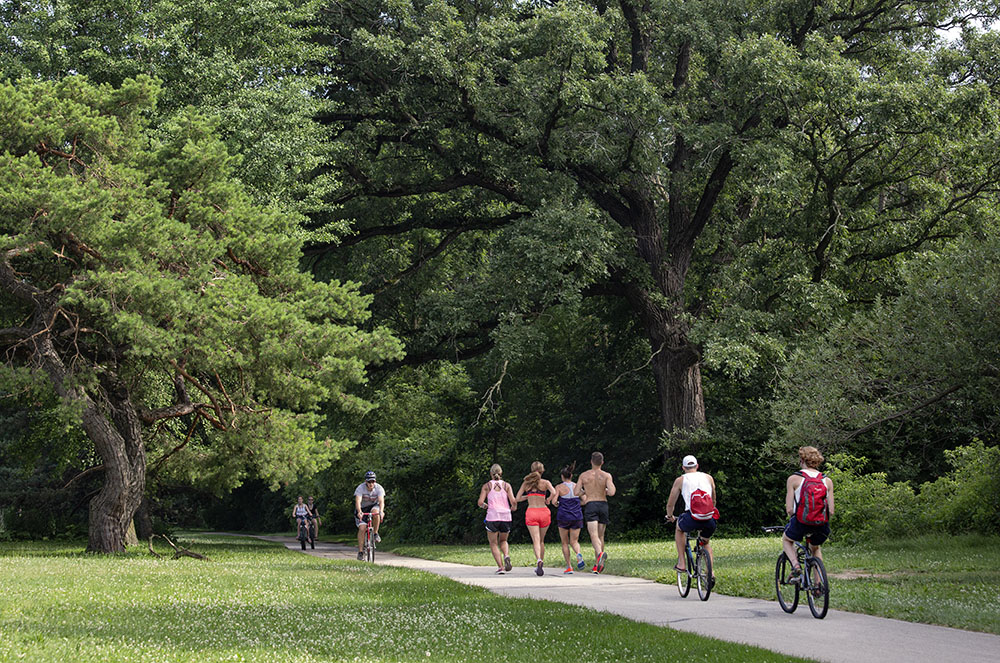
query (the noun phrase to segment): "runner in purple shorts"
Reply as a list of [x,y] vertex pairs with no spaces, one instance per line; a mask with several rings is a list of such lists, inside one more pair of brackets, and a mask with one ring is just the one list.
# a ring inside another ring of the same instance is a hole
[[573,574],[573,566],[570,559],[570,547],[576,553],[576,569],[583,569],[585,565],[579,543],[579,537],[583,524],[583,515],[579,496],[575,494],[576,485],[572,480],[575,465],[575,461],[572,465],[564,467],[561,471],[562,483],[556,487],[558,506],[556,517],[566,566],[563,574]]

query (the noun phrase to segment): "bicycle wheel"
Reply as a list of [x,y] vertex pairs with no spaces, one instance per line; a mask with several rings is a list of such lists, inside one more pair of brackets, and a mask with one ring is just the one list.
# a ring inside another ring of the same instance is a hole
[[712,587],[711,581],[713,572],[711,560],[707,550],[700,545],[697,549],[697,555],[695,565],[695,571],[697,579],[697,586],[699,598],[703,601],[707,601],[711,593]]
[[775,586],[778,602],[784,612],[789,613],[794,612],[798,604],[799,596],[799,585],[796,583],[790,583],[789,580],[793,568],[785,553],[783,551],[779,556],[776,564],[775,575]]
[[[684,571],[676,570],[677,578],[677,584],[679,593],[681,597],[687,597],[691,587],[691,576],[687,569]],[[691,557],[689,552],[687,556],[688,560],[688,568],[690,568],[691,561],[690,557]]]
[[375,562],[375,547],[373,537],[369,529],[368,539],[367,537],[366,542],[365,553],[366,561],[371,562]]
[[813,616],[818,619],[824,618],[827,614],[829,601],[829,586],[825,568],[821,560],[813,557],[806,560],[805,569],[808,576],[809,585],[806,591],[808,603]]

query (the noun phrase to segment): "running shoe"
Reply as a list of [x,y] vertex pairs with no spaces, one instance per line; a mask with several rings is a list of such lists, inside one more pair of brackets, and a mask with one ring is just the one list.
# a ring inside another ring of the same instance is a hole
[[571,567],[567,567],[563,572],[564,576],[565,575],[573,574],[574,573],[572,568]]
[[592,573],[594,574],[598,574],[599,572],[597,565],[595,565],[592,569]]
[[793,568],[790,576],[788,580],[788,584],[799,584],[802,578],[801,568]]
[[498,568],[495,573],[495,574],[499,575],[503,575],[505,572],[503,568]]
[[511,560],[509,556],[505,556],[504,559],[504,563],[503,570],[506,572],[510,572],[512,569],[512,565]]
[[381,543],[382,540],[379,534],[377,533],[375,533],[374,539],[375,543]]
[[605,567],[607,559],[607,553],[603,551],[600,557],[596,566],[597,566],[598,573],[602,573]]
[[578,553],[577,554],[577,563],[576,565],[578,570],[581,570],[585,568],[585,563],[582,554]]
[[541,576],[544,574],[543,566],[543,562],[539,560],[536,565],[536,567],[535,571],[536,575]]
[[363,561],[364,559],[364,553],[363,551],[359,551],[357,555],[357,559],[360,561]]

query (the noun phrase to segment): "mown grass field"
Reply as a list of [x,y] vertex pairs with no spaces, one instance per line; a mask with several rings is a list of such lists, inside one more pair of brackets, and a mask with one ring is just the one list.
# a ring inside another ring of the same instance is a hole
[[[831,543],[824,547],[824,560],[831,577],[831,608],[1000,634],[1000,537],[964,536],[923,536],[900,540],[870,541],[854,545]],[[773,578],[775,561],[781,547],[778,536],[714,540],[716,592],[737,596],[774,599]],[[608,543],[607,573],[648,578],[669,584],[676,580],[672,568],[677,559],[673,539],[639,543]],[[486,542],[479,546],[429,546],[397,545],[388,547],[400,554],[465,564],[494,565]],[[561,572],[563,557],[558,541],[546,544],[546,565],[555,573]],[[517,565],[533,566],[534,558],[529,544],[511,546],[512,558]],[[593,564],[593,551],[588,541],[580,541],[588,567]]]
[[418,571],[353,562],[324,560],[286,550],[283,546],[244,538],[198,536],[185,538],[183,544],[210,557],[210,561],[157,559],[139,552],[109,557],[83,554],[83,544],[0,543],[0,661],[204,662],[435,661],[533,662],[544,659],[577,660],[588,663],[628,661],[790,661],[795,659],[751,647],[720,642],[557,603],[507,598]]

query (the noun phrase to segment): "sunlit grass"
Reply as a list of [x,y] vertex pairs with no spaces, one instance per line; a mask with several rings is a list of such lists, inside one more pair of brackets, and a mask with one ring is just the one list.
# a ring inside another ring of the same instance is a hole
[[[824,546],[824,560],[831,578],[831,608],[1000,634],[1000,537],[964,536],[923,536],[906,539],[876,540],[850,545],[833,542]],[[773,581],[774,565],[781,546],[778,536],[734,539],[716,538],[713,542],[718,582],[716,591],[724,594],[765,599],[774,599]],[[673,539],[638,543],[608,543],[607,573],[648,578],[659,582],[674,583],[673,564],[677,561]],[[392,546],[393,552],[465,564],[488,565],[493,563],[487,544],[479,546]],[[512,558],[518,565],[530,565],[535,561],[529,544],[511,545]],[[561,546],[551,542],[546,545],[546,563],[556,568],[562,564]],[[589,567],[593,562],[593,550],[586,541],[580,541]]]
[[184,545],[209,556],[211,561],[156,559],[140,553],[109,557],[81,554],[82,544],[0,544],[0,661],[296,661],[536,661],[545,651],[590,661],[794,660],[748,646],[720,642],[557,603],[505,598],[436,576],[407,569],[319,559],[256,540],[227,537],[185,537]]

